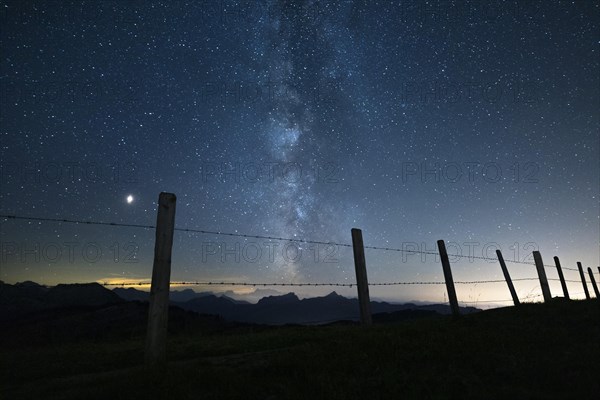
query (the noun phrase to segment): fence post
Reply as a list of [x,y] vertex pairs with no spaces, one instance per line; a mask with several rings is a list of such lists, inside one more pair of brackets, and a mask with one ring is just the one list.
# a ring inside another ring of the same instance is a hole
[[372,319],[370,307],[370,301],[368,281],[367,277],[366,264],[362,234],[362,230],[355,228],[351,229],[354,259],[359,303],[360,311],[360,319],[362,325],[372,325]]
[[544,302],[550,302],[552,299],[546,275],[544,266],[541,255],[540,251],[533,251],[533,254],[536,267],[544,299]]
[[496,250],[497,257],[500,263],[502,271],[506,281],[513,300],[515,306],[519,306],[520,304],[518,297],[513,285],[512,281],[501,252],[500,250]]
[[597,299],[600,299],[600,295],[599,290],[594,277],[593,274],[592,270],[589,266],[588,269],[588,271],[593,288]]
[[175,218],[176,198],[174,194],[162,192],[159,196],[157,218],[153,267],[149,308],[145,355],[146,366],[162,369],[166,367],[166,350],[168,318],[171,260]]
[[585,279],[585,277],[583,269],[581,262],[577,262],[577,264],[580,276],[584,290],[585,294],[587,300],[590,300],[590,296]]
[[565,299],[570,299],[566,283],[561,266],[558,256],[554,256],[554,259],[555,263],[558,273],[562,288],[564,295]]
[[444,241],[442,240],[438,240],[437,243],[442,264],[444,276],[446,284],[447,290],[452,312],[455,317],[460,316],[460,312],[456,293],[454,284],[450,265]]

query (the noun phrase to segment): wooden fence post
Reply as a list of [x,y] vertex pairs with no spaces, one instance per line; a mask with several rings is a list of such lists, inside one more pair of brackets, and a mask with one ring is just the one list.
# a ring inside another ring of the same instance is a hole
[[496,250],[497,257],[500,263],[502,271],[508,286],[511,295],[515,306],[519,306],[520,304],[519,299],[516,292],[514,287],[512,281],[501,252],[500,250]]
[[360,308],[360,319],[362,325],[371,325],[372,321],[368,281],[367,277],[366,264],[362,234],[360,229],[353,228],[351,231],[352,237],[354,259],[357,285],[359,306]]
[[171,261],[175,220],[176,198],[174,194],[162,192],[159,196],[157,218],[153,267],[149,308],[145,353],[146,365],[153,368],[165,369],[166,365],[166,350],[168,319]]
[[577,264],[580,276],[584,290],[585,294],[587,300],[590,300],[590,296],[585,279],[585,276],[581,262],[577,262]]
[[565,299],[570,299],[565,279],[563,273],[561,265],[558,257],[554,255],[554,259],[555,263],[558,273],[562,288],[564,295]]
[[552,299],[546,275],[544,266],[541,255],[539,251],[533,251],[533,254],[536,267],[544,299],[544,302],[550,302]]
[[438,240],[437,242],[439,253],[441,259],[443,270],[445,280],[449,299],[452,312],[455,317],[461,316],[454,284],[450,265],[448,255],[446,249],[444,240]]
[[593,288],[597,299],[600,299],[600,295],[599,290],[594,277],[593,274],[592,270],[589,266],[588,269],[588,271]]

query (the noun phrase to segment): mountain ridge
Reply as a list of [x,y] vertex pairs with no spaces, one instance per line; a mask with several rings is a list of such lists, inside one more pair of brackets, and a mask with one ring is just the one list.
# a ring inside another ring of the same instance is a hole
[[[226,321],[243,323],[277,325],[290,324],[313,324],[330,323],[336,321],[356,321],[360,319],[358,300],[354,298],[347,298],[333,291],[326,295],[300,299],[297,294],[290,292],[285,294],[265,296],[255,303],[231,298],[223,294],[218,295],[210,292],[197,293],[190,289],[170,292],[170,305],[183,310],[205,315],[214,315]],[[34,282],[24,282],[13,285],[2,283],[0,287],[0,319],[27,314],[36,311],[77,306],[109,306],[122,303],[135,302],[147,302],[150,294],[133,288],[117,288],[110,290],[97,283],[81,284],[62,284],[52,287],[45,287]],[[378,314],[389,314],[374,320],[399,320],[438,315],[446,315],[452,313],[448,304],[435,304],[417,305],[413,303],[395,304],[382,301],[371,301],[371,311],[374,316]],[[465,314],[480,311],[473,307],[461,307],[461,312]]]

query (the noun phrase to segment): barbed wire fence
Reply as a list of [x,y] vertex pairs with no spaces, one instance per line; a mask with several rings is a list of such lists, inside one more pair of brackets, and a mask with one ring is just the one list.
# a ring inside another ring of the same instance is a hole
[[[86,220],[34,217],[19,215],[8,215],[0,214],[0,218],[11,220],[94,225],[146,229],[156,229],[154,258],[151,282],[139,281],[137,285],[151,285],[145,351],[146,366],[162,368],[166,367],[167,357],[168,315],[170,286],[175,285],[190,285],[266,286],[286,286],[295,287],[320,286],[357,287],[360,321],[361,325],[372,325],[372,320],[369,287],[404,285],[418,286],[423,285],[446,285],[448,300],[452,314],[457,318],[461,313],[455,285],[471,285],[500,283],[504,281],[495,279],[465,281],[453,280],[449,258],[444,240],[437,240],[438,252],[399,248],[364,245],[361,229],[352,228],[352,244],[293,238],[214,231],[191,228],[179,228],[175,226],[175,211],[176,195],[162,192],[159,196],[157,215],[157,225],[106,222]],[[231,282],[207,280],[203,281],[171,281],[171,271],[173,239],[175,231],[191,233],[208,234],[244,238],[251,238],[311,244],[331,245],[352,248],[356,275],[356,283],[322,282],[307,283],[289,282]],[[445,281],[422,281],[368,282],[365,255],[365,249],[381,251],[440,256]],[[524,299],[533,300],[543,295],[544,302],[551,300],[550,290],[545,270],[549,265],[544,265],[539,251],[533,251],[534,264],[518,260],[507,260],[519,264],[535,265],[542,294],[529,293]],[[500,249],[496,253],[515,306],[519,306],[520,302]],[[569,298],[565,281],[558,258],[554,258],[565,297]],[[512,300],[480,300],[475,301],[461,301],[463,305],[495,302],[497,304],[507,303]],[[582,265],[578,262],[578,269],[587,300],[590,296],[587,287]],[[454,254],[453,258],[465,258],[492,261],[497,261],[492,258],[481,256]],[[103,282],[107,286],[133,286],[132,282]],[[589,276],[597,297],[600,297],[592,271],[588,268]],[[514,279],[514,281],[536,281],[534,277]],[[573,269],[565,268],[568,272]]]
[[[246,282],[205,280],[201,281],[196,280],[184,281],[170,281],[171,286],[225,286],[266,287],[344,287],[351,288],[356,287],[358,283],[322,282],[305,282],[301,283],[289,282]],[[331,241],[315,240],[300,238],[290,238],[278,236],[249,234],[190,228],[174,227],[174,231],[189,233],[233,237],[247,239],[254,239],[273,240],[298,243],[334,246],[349,248],[353,248],[352,244]],[[115,222],[108,222],[89,220],[0,214],[0,218],[7,220],[14,220],[36,222],[42,222],[63,223],[81,225],[94,225],[126,228],[157,229],[156,225]],[[381,246],[363,245],[364,249],[412,254],[440,256],[439,252]],[[446,285],[447,281],[395,281],[393,282],[369,282],[368,286],[378,287],[387,286]],[[139,281],[117,282],[97,282],[108,287],[151,286],[151,280],[141,280]],[[456,285],[471,285],[505,283],[505,279],[492,279],[488,280],[454,281]],[[448,256],[457,259],[481,260],[493,262],[498,262],[497,258],[481,256],[458,254],[449,254]],[[465,304],[488,303],[512,303],[513,299],[495,300],[458,301]],[[506,262],[536,267],[534,263],[518,260],[507,259]],[[528,277],[524,278],[511,279],[515,282],[524,281],[539,281],[539,277]],[[562,270],[580,273],[578,269],[562,266]],[[539,298],[542,294],[524,296],[529,300]],[[580,283],[580,280],[566,279],[563,282],[574,283]],[[556,268],[555,265],[542,264],[547,268]],[[560,279],[548,278],[548,281],[560,282]]]

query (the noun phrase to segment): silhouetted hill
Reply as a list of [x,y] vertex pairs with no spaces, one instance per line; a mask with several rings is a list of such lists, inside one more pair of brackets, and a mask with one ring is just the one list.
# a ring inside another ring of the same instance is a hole
[[[113,291],[115,293],[121,298],[128,301],[149,301],[150,293],[149,291],[144,291],[138,290],[134,288],[122,288],[114,288]],[[199,297],[207,296],[213,293],[198,293],[190,289],[186,289],[181,291],[171,291],[169,296],[171,302],[185,302],[193,299]]]
[[[184,309],[194,311],[203,314],[209,314],[218,315],[232,321],[240,321],[240,319],[234,318],[229,319],[224,316],[237,316],[244,313],[244,311],[252,304],[231,299],[225,296],[205,295],[183,303],[174,303]],[[242,321],[245,322],[253,322],[251,321]]]
[[[62,284],[48,288],[29,281],[13,285],[0,283],[0,321],[8,322],[0,332],[0,341],[28,344],[41,344],[65,342],[92,339],[121,339],[145,335],[148,317],[148,302],[123,300],[114,292],[97,283],[81,284]],[[169,328],[170,332],[191,331],[196,332],[223,328],[226,324],[217,315],[200,315],[196,312],[172,306],[169,309]],[[196,293],[192,291],[182,291],[181,295],[184,299]],[[123,289],[127,293],[134,295],[145,292]]]
[[43,299],[47,304],[60,307],[76,305],[81,306],[95,306],[123,302],[124,300],[120,298],[117,294],[101,285],[97,283],[90,283],[86,284],[60,284],[50,289],[46,294]]
[[[323,324],[338,321],[359,321],[359,307],[357,299],[344,297],[334,292],[322,297],[299,299],[295,293],[268,296],[261,299],[255,304],[230,298],[229,296],[195,292],[191,289],[170,292],[171,305],[200,314],[213,315],[231,322],[280,325],[285,324]],[[108,307],[132,301],[148,301],[150,293],[130,288],[118,288],[111,291],[98,283],[80,284],[62,284],[48,289],[33,282],[24,282],[14,285],[0,284],[0,320],[13,320],[31,314],[39,315],[41,311],[56,310],[71,310],[83,307]],[[449,305],[431,304],[426,305],[404,304],[393,304],[385,302],[371,301],[371,310],[376,320],[385,321],[410,319],[438,314],[450,314]],[[460,310],[464,315],[478,310],[471,307]],[[112,315],[119,321],[119,314]],[[412,310],[419,312],[402,312]]]
[[288,293],[288,294],[277,296],[271,296],[265,297],[259,300],[257,304],[264,307],[271,305],[276,305],[291,304],[300,301],[298,297],[293,293]]
[[[304,324],[327,323],[340,320],[355,321],[359,320],[359,311],[358,300],[346,298],[334,292],[322,297],[308,298],[300,300],[296,294],[292,293],[273,295],[270,289],[263,292],[269,295],[260,299],[256,304],[234,299],[228,296],[209,293],[196,293],[190,289],[180,292],[172,291],[170,295],[171,303],[185,309],[204,314],[211,314],[218,315],[227,320],[248,323],[271,324]],[[419,316],[429,316],[437,314],[447,315],[451,313],[450,305],[434,304],[418,305],[410,303],[402,304],[393,304],[385,302],[371,301],[372,314],[392,313],[391,315],[378,317],[382,320],[397,320],[410,319]],[[148,300],[150,294],[131,288],[126,289],[116,288],[115,292],[125,299]],[[182,302],[177,294],[185,292],[195,298]],[[479,310],[471,307],[465,307],[460,310],[465,314]],[[402,313],[403,310],[414,310],[425,311],[420,313]]]
[[41,298],[47,293],[49,289],[47,287],[43,286],[31,281],[20,282],[15,284],[14,286],[19,289],[22,295],[33,298]]
[[27,298],[32,299],[40,299],[49,289],[32,281],[26,281],[10,285],[0,281],[0,303],[9,303],[17,299]]
[[24,282],[13,285],[4,283],[0,284],[0,320],[8,320],[34,312],[56,308],[76,306],[98,306],[108,304],[120,303],[124,301],[114,293],[101,285],[96,283],[82,284],[62,284],[49,288],[39,285],[33,282]]
[[[355,321],[359,320],[359,308],[357,299],[351,299],[341,296],[334,291],[328,295],[321,297],[308,298],[300,300],[293,292],[279,296],[269,296],[262,299],[257,304],[245,303],[240,303],[223,296],[219,297],[212,295],[194,299],[184,303],[176,303],[183,308],[205,314],[216,314],[227,320],[250,323],[269,324],[317,324],[343,320]],[[401,320],[450,313],[450,307],[445,305],[392,304],[384,302],[371,302],[371,309],[373,314],[392,313],[378,317],[381,320]],[[470,307],[460,309],[463,315],[480,310]],[[420,311],[415,313],[405,312],[411,310]]]
[[[220,293],[206,292],[196,292],[191,289],[187,289],[180,291],[174,290],[170,291],[170,300],[175,303],[186,302],[195,298],[213,295],[219,297],[224,296],[232,300],[244,303],[256,302],[265,297],[272,296],[279,296],[283,293],[274,290],[266,289],[259,289],[249,294],[238,294],[232,291],[228,291]],[[123,299],[129,301],[135,300],[138,301],[148,301],[150,296],[149,291],[143,291],[131,287],[127,288],[118,287],[112,290]]]
[[149,292],[137,290],[133,288],[123,288],[119,287],[113,289],[113,292],[123,299],[127,301],[149,301]]
[[237,300],[245,301],[255,303],[262,298],[270,296],[276,296],[284,294],[274,289],[257,289],[252,292],[243,294],[237,293],[233,291],[227,291],[222,294],[232,299]]
[[7,319],[12,315],[23,314],[44,308],[45,307],[43,298],[48,289],[32,282],[25,282],[12,285],[2,282],[0,285],[0,320]]
[[207,294],[201,293],[197,293],[191,289],[184,289],[186,290],[178,291],[171,291],[170,294],[170,300],[176,302],[185,302],[204,295],[209,295]]

